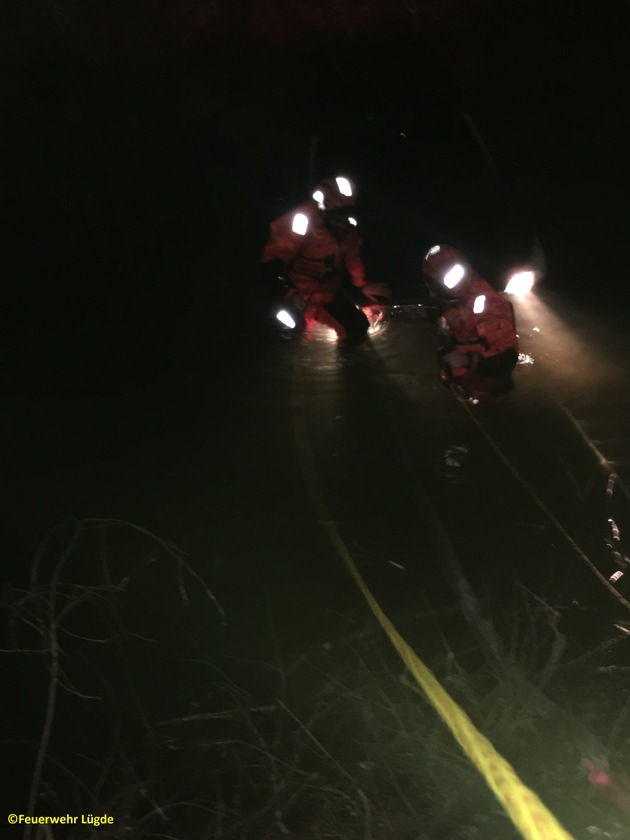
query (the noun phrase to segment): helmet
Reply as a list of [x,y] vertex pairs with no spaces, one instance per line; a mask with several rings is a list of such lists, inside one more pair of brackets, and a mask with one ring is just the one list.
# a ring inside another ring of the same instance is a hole
[[313,197],[317,202],[319,208],[326,213],[333,211],[354,208],[355,201],[353,189],[348,179],[344,177],[337,177],[324,179],[318,183],[314,192]]
[[449,289],[454,289],[460,282],[469,278],[471,274],[470,265],[459,251],[451,246],[441,245],[434,245],[426,254],[423,261],[423,272],[434,280],[443,284]]

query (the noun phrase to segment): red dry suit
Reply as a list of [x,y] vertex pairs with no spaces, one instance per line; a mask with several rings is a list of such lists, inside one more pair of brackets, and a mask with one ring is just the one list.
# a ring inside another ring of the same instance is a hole
[[[289,279],[301,295],[305,306],[332,303],[342,288],[347,273],[354,285],[360,288],[366,285],[364,265],[360,256],[362,241],[356,229],[350,226],[337,238],[326,226],[315,200],[310,200],[270,223],[270,237],[262,253],[261,261],[282,260]],[[303,225],[296,223],[296,217],[302,214],[306,220],[306,228],[302,234]]]
[[473,271],[452,291],[458,302],[442,312],[439,325],[454,338],[456,352],[469,355],[471,371],[478,369],[481,374],[485,367],[489,374],[493,367],[490,360],[501,356],[508,368],[513,367],[518,357],[518,340],[516,332],[513,306],[485,280]]

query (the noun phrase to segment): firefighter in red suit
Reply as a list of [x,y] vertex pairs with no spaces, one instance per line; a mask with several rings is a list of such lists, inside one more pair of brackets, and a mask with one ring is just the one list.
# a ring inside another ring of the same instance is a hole
[[318,184],[311,199],[272,222],[270,226],[270,237],[263,251],[261,262],[271,265],[273,274],[285,277],[290,286],[285,298],[292,307],[301,311],[307,324],[319,322],[335,330],[340,338],[362,339],[366,334],[369,326],[368,319],[352,301],[345,290],[348,279],[368,299],[375,302],[390,295],[386,285],[366,282],[364,265],[360,255],[362,240],[356,229],[356,221],[352,216],[354,201],[351,185],[345,177],[326,179]]
[[450,301],[442,309],[438,325],[446,340],[441,352],[441,375],[444,380],[472,375],[497,381],[508,379],[518,360],[518,341],[515,325],[513,305],[472,269],[460,252],[450,246],[436,245],[425,256],[423,266],[424,273],[434,281],[448,290]]

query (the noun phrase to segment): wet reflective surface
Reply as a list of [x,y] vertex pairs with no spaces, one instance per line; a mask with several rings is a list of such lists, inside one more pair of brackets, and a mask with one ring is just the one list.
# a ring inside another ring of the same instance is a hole
[[[522,354],[513,390],[477,404],[459,401],[436,378],[435,331],[418,306],[391,310],[364,347],[344,348],[329,335],[315,333],[308,341],[284,342],[274,335],[262,334],[256,348],[240,337],[237,359],[219,360],[214,351],[194,369],[136,394],[135,399],[93,400],[18,399],[5,401],[5,460],[16,482],[8,504],[16,523],[31,522],[33,536],[66,516],[140,517],[148,526],[166,524],[174,540],[220,546],[223,573],[241,575],[244,566],[257,574],[266,563],[256,558],[273,552],[278,558],[309,549],[300,528],[316,529],[295,461],[292,420],[295,410],[304,413],[334,516],[355,542],[371,555],[379,571],[392,561],[412,570],[421,585],[434,586],[442,577],[434,560],[423,558],[423,536],[412,496],[420,485],[446,528],[470,576],[486,587],[490,570],[493,584],[521,581],[565,602],[594,597],[600,586],[558,530],[558,523],[587,553],[594,552],[604,575],[623,570],[627,525],[628,414],[623,400],[625,375],[615,355],[616,335],[592,354],[594,339],[579,325],[564,322],[541,298],[516,304]],[[20,504],[36,483],[39,497],[36,514]],[[606,595],[603,622],[619,619]],[[384,578],[393,600],[399,582]],[[282,536],[294,531],[291,550]],[[619,577],[614,584],[622,591],[626,582]]]

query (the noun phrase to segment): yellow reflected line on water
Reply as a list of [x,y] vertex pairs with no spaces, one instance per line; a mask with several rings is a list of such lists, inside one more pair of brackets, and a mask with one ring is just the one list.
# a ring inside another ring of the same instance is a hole
[[365,582],[331,515],[320,480],[306,422],[306,412],[297,397],[298,385],[294,370],[292,385],[292,398],[294,437],[299,464],[305,485],[319,521],[335,550],[343,561],[378,621],[406,666],[470,760],[482,775],[514,824],[526,840],[574,840],[532,790],[521,781],[512,767],[495,749],[488,739],[478,731],[466,713],[459,707],[396,629],[378,603]]

